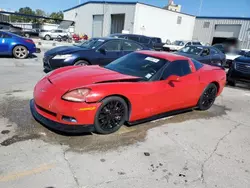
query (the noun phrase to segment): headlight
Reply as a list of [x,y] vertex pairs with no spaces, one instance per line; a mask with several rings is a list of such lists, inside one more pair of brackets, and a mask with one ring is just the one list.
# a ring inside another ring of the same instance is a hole
[[52,58],[53,59],[66,59],[72,57],[72,54],[66,54],[64,55],[57,55]]
[[83,88],[81,89],[77,89],[70,91],[66,93],[62,96],[62,99],[69,101],[78,102],[84,102],[87,95],[89,94],[90,90],[91,89]]

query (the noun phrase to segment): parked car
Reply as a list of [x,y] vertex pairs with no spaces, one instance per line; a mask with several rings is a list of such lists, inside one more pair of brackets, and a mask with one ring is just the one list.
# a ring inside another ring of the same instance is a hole
[[166,51],[177,51],[186,46],[193,45],[198,45],[202,46],[202,44],[198,41],[190,41],[178,40],[176,41],[175,41],[171,44],[166,44],[163,46],[163,50]]
[[226,56],[226,64],[225,62],[224,67],[229,68],[231,67],[233,61],[237,58],[241,56],[246,54],[246,53],[250,51],[249,49],[243,49],[241,50],[236,50],[229,52],[225,54]]
[[0,31],[10,32],[21,36],[22,34],[23,36],[22,29],[22,28],[14,26],[12,24],[5,22],[0,22]]
[[234,86],[235,86],[236,82],[240,81],[241,82],[245,82],[250,83],[250,52],[248,52],[243,55],[245,56],[241,56],[237,58],[233,61],[232,65],[229,69],[227,76],[227,80],[229,85]]
[[22,35],[28,38],[33,37],[38,37],[39,35],[39,29],[25,29],[21,32],[24,34]]
[[158,51],[162,51],[163,49],[163,44],[161,38],[157,37],[150,37],[142,35],[130,34],[111,34],[110,37],[122,38],[135,41],[142,44],[143,45],[147,47]]
[[48,72],[57,68],[65,66],[74,65],[99,65],[103,66],[120,57],[137,50],[144,50],[148,48],[134,41],[130,41],[125,39],[111,38],[93,38],[82,43],[76,44],[73,46],[67,46],[57,47],[48,51],[44,55],[44,72]]
[[50,40],[58,38],[65,36],[67,36],[70,34],[64,30],[58,29],[54,29],[56,30],[49,30],[51,31],[45,30],[41,30],[39,33],[39,37],[46,40]]
[[222,52],[215,48],[210,46],[187,46],[183,48],[176,52],[175,53],[179,55],[181,55],[192,58],[203,63],[217,66],[221,66],[224,65],[225,61],[225,54],[222,53]]
[[9,32],[6,32],[0,31],[0,44],[1,42],[0,49],[0,55],[12,55],[16,58],[23,59],[29,57],[27,56],[38,51],[40,50],[38,49],[37,49],[33,41],[33,40],[26,38],[20,36]]
[[79,131],[94,131],[103,134],[108,134],[116,131],[125,123],[132,125],[159,118],[194,107],[196,107],[201,110],[207,110],[212,106],[216,98],[222,91],[226,82],[226,75],[225,71],[217,67],[206,65],[186,57],[163,52],[149,51],[138,51],[129,54],[114,61],[104,67],[96,66],[85,66],[81,67],[71,66],[58,69],[49,74],[37,83],[34,90],[34,98],[30,103],[30,107],[34,118],[46,126],[53,129],[70,132]]

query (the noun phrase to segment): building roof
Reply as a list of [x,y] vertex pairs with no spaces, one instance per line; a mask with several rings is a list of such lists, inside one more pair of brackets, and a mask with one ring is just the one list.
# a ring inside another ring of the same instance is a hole
[[248,17],[217,17],[203,16],[198,16],[195,18],[200,19],[226,19],[241,20],[250,20],[250,18]]
[[67,9],[62,12],[66,12],[79,7],[83,6],[87,4],[92,4],[90,3],[95,4],[122,4],[129,5],[129,4],[133,5],[138,3],[139,2],[135,2],[119,1],[88,1],[84,3],[83,3],[68,9]]

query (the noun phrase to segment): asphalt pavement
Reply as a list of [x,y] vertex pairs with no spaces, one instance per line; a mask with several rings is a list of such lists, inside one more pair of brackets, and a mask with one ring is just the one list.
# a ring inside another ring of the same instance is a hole
[[42,68],[42,57],[44,49],[42,49],[42,53],[28,59],[20,60],[4,57],[0,58],[0,158],[0,187],[7,188],[130,188],[149,188],[153,187],[162,188],[186,188],[250,188],[250,180],[250,86],[239,84],[236,88],[226,87],[211,109],[205,112],[193,111],[130,127],[123,126],[117,133],[109,135],[86,134],[76,135],[58,134],[47,129],[33,119],[29,110],[29,101],[32,97],[34,84],[44,75]]

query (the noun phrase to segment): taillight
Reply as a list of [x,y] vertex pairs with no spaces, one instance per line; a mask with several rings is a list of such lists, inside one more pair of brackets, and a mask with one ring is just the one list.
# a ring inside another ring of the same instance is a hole
[[34,44],[33,40],[29,39],[24,40],[29,43],[30,43]]

